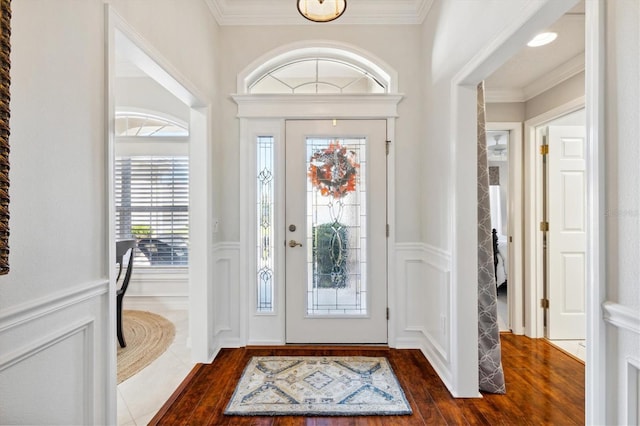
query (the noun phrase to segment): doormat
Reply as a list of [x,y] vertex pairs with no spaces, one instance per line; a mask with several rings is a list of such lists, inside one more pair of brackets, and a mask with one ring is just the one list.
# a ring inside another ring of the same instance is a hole
[[383,357],[295,357],[277,356],[275,357],[253,357],[248,364],[225,411],[225,415],[258,416],[298,415],[303,416],[353,416],[376,415],[410,415],[412,411],[387,359]]

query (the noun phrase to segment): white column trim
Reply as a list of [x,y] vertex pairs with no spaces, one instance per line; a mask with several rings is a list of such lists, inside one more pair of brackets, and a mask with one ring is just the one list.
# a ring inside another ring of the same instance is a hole
[[586,293],[586,310],[587,314],[586,337],[585,391],[585,424],[606,424],[606,407],[607,371],[612,371],[607,366],[607,342],[606,327],[600,308],[606,297],[606,267],[605,262],[606,252],[605,203],[605,110],[606,50],[605,46],[606,30],[605,23],[607,3],[599,0],[586,0],[585,21],[585,84],[587,147],[587,225],[589,226],[587,236],[587,265],[586,278],[588,286]]

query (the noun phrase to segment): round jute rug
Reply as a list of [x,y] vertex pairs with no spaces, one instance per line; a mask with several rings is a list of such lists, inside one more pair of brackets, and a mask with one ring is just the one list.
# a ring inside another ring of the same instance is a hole
[[145,311],[123,310],[123,331],[127,347],[121,348],[118,344],[117,357],[117,380],[118,384],[132,376],[144,368],[166,351],[175,338],[175,325],[160,315]]

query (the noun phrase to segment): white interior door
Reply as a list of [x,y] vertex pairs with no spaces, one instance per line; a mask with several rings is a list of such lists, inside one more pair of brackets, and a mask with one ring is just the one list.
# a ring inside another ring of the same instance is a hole
[[291,343],[387,343],[387,316],[386,159],[386,120],[292,120],[286,122],[286,205],[285,210],[286,230],[286,342]]
[[547,243],[548,286],[547,291],[549,303],[547,325],[547,338],[552,339],[584,339],[586,326],[585,304],[586,250],[586,164],[585,160],[586,146],[586,134],[584,126],[549,126],[548,131],[548,215],[549,229]]

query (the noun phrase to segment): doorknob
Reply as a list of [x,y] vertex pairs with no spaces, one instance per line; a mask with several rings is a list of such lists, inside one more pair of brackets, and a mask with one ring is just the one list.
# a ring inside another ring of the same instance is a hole
[[302,246],[302,244],[294,240],[290,240],[289,243],[289,247],[293,248],[297,246],[303,247]]

